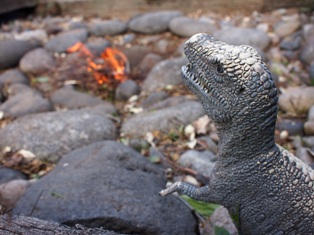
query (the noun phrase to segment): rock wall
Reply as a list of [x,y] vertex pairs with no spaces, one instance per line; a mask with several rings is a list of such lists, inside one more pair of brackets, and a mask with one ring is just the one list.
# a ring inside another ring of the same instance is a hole
[[[85,16],[97,15],[102,16],[130,16],[135,14],[133,13],[138,13],[150,11],[175,9],[185,13],[194,12],[198,10],[209,10],[217,12],[242,11],[250,12],[255,10],[260,11],[269,11],[277,8],[298,7],[304,7],[312,9],[314,8],[314,2],[311,0],[297,0],[299,1],[291,0],[276,1],[268,0],[238,0],[234,1],[224,0],[195,0],[191,1],[187,0],[174,0],[170,1],[164,0],[123,0],[117,1],[113,0],[99,1],[95,0],[83,1],[74,1],[60,0],[57,1],[60,5],[63,14],[77,14]],[[46,4],[50,6],[51,2],[50,0],[42,0],[41,3]]]

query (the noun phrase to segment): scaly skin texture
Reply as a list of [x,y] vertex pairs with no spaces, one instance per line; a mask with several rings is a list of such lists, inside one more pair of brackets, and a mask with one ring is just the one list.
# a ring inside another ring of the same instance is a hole
[[186,85],[201,101],[208,116],[215,122],[220,140],[219,147],[218,160],[209,181],[209,185],[199,188],[186,183],[177,182],[166,186],[167,188],[159,193],[164,196],[176,192],[187,195],[196,200],[221,204],[227,208],[237,227],[240,235],[260,235],[270,234],[279,235],[314,235],[314,173],[312,169],[292,154],[275,143],[274,135],[277,112],[277,90],[269,72],[256,50],[249,46],[234,46],[218,41],[206,34],[197,34],[190,38],[185,44],[185,53],[190,63],[182,68],[182,76]]

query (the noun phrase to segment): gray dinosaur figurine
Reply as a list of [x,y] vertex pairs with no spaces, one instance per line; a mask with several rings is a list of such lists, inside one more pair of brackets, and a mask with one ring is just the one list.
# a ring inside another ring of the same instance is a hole
[[199,188],[183,182],[168,184],[166,189],[159,192],[163,197],[176,191],[197,200],[221,204],[227,208],[240,234],[245,235],[285,235],[314,235],[314,171],[290,152],[275,144],[274,135],[277,112],[278,95],[275,85],[269,72],[257,51],[249,46],[233,46],[217,40],[207,34],[196,34],[185,43],[185,53],[190,63],[182,68],[182,75],[185,85],[199,98],[208,116],[215,122],[220,140],[218,158],[216,165],[210,177],[209,184]]

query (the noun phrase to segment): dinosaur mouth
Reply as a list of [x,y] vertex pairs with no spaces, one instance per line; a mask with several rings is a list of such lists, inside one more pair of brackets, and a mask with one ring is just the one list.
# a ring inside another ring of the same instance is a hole
[[207,95],[211,95],[211,91],[209,90],[207,85],[200,79],[196,76],[195,77],[195,72],[193,67],[191,63],[188,64],[182,67],[181,71],[182,73],[182,77],[187,86],[191,88],[192,87],[188,85],[191,84],[190,85],[195,88],[202,93],[204,93]]

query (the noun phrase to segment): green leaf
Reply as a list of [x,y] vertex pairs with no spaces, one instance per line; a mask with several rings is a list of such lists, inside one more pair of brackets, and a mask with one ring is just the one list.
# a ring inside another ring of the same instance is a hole
[[214,226],[214,234],[217,235],[230,235],[229,231],[223,228],[218,226]]
[[33,83],[44,83],[49,82],[50,78],[45,76],[42,76],[34,78],[32,80]]
[[59,199],[65,199],[64,195],[60,194],[57,192],[51,192],[51,196],[52,196]]
[[149,159],[151,162],[156,164],[161,162],[161,160],[159,156],[153,155],[148,157],[150,158]]
[[221,205],[216,204],[203,202],[194,200],[189,197],[185,195],[182,195],[181,197],[190,204],[191,207],[201,215],[204,217],[208,217],[213,213],[215,209],[219,207]]
[[174,131],[170,131],[168,134],[168,136],[172,142],[173,142],[177,141],[180,137],[178,132]]

